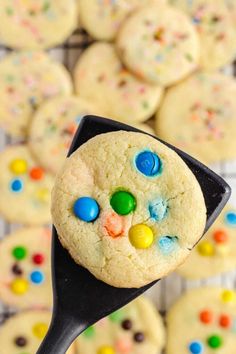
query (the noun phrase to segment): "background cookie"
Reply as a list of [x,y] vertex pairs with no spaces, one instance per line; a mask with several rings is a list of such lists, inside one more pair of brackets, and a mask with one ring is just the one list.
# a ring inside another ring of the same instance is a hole
[[26,146],[22,144],[9,147],[0,153],[0,168],[1,172],[0,177],[0,214],[11,222],[30,225],[41,225],[51,222],[50,207],[50,195],[53,184],[53,178],[47,173],[35,162]]
[[132,354],[161,354],[164,345],[165,335],[165,329],[161,317],[153,305],[147,298],[141,297],[107,317],[103,319],[93,326],[89,328],[81,335],[77,341],[77,354],[95,354],[99,353],[104,354],[108,353],[111,354],[119,353]]
[[174,354],[178,353],[185,354],[210,354],[214,353],[231,354],[234,352],[236,345],[236,332],[235,328],[236,320],[236,291],[219,288],[201,288],[199,289],[191,290],[179,299],[170,310],[167,319],[168,331],[167,350],[167,354]]
[[26,137],[28,127],[32,114],[39,105],[48,98],[63,94],[70,94],[72,90],[72,84],[69,75],[64,67],[50,58],[49,56],[41,52],[20,52],[8,55],[0,61],[0,126],[13,136],[22,138]]
[[160,87],[147,84],[141,81],[131,74],[124,68],[117,55],[114,48],[111,44],[103,43],[95,43],[84,52],[77,63],[74,76],[76,91],[78,95],[89,100],[101,108],[105,115],[113,119],[134,123],[145,121],[154,113],[159,103],[163,91]]
[[52,204],[53,221],[56,227],[62,243],[69,251],[75,261],[82,265],[98,278],[114,286],[121,287],[139,287],[162,277],[174,269],[184,261],[188,255],[189,251],[201,236],[205,227],[206,215],[205,206],[201,190],[193,174],[175,152],[146,134],[121,131],[99,135],[82,145],[71,157],[67,159],[62,172],[58,174],[53,193]]
[[71,96],[59,96],[48,101],[43,105],[42,105],[33,117],[29,133],[30,135],[29,145],[36,159],[47,170],[56,173],[62,165],[66,157],[75,132],[83,116],[90,114],[98,114],[97,110],[93,105],[93,104],[83,98]]
[[[51,317],[51,313],[48,311],[26,311],[13,316],[5,322],[3,327],[0,328],[0,338],[1,348],[4,349],[4,353],[12,354],[19,353],[35,354],[43,339],[48,329]],[[72,346],[67,352],[67,354],[74,354],[74,349]]]
[[198,244],[184,264],[177,271],[186,278],[195,279],[205,278],[236,269],[236,212],[235,208],[228,206],[224,210],[199,244]]
[[167,86],[176,82],[183,78],[197,67],[199,59],[199,43],[197,34],[189,18],[182,12],[171,7],[165,6],[161,6],[154,2],[153,4],[138,10],[125,21],[118,35],[117,46],[121,57],[127,67],[141,78],[153,83]]
[[180,148],[199,159],[208,163],[232,158],[236,157],[236,142],[235,138],[236,130],[236,81],[232,78],[219,73],[207,73],[201,72],[196,74],[179,84],[169,89],[162,103],[160,110],[157,114],[156,127],[156,132],[159,137]]
[[236,17],[231,16],[236,13],[235,9],[230,6],[230,0],[196,0],[192,1],[184,0],[169,0],[169,2],[180,9],[184,10],[191,18],[193,23],[196,27],[200,40],[200,50],[201,54],[200,63],[204,69],[216,69],[230,63],[230,62],[234,60],[236,51],[236,30],[235,21]]
[[76,28],[78,20],[78,8],[75,0],[47,0],[29,0],[25,1],[5,0],[1,0],[0,13],[0,41],[9,47],[13,47],[19,49],[40,49],[54,46],[64,41],[73,31]]
[[6,238],[3,239],[0,243],[1,270],[0,275],[0,297],[3,302],[11,306],[20,308],[35,309],[44,307],[48,308],[52,306],[51,289],[51,276],[50,272],[51,264],[50,256],[51,248],[51,230],[44,228],[25,228],[14,232]]

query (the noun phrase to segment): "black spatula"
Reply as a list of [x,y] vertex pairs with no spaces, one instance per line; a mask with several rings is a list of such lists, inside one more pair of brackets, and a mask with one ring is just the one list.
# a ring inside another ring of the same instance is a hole
[[[126,304],[144,292],[157,282],[154,282],[144,287],[137,289],[125,289],[115,288],[104,283],[98,280],[85,269],[77,265],[62,246],[58,240],[57,234],[54,227],[53,232],[52,263],[52,272],[54,291],[54,304],[52,321],[47,335],[37,353],[40,354],[64,354],[74,339],[89,326]],[[206,167],[183,152],[165,143],[167,145],[178,153],[195,175],[202,189],[205,199],[207,210],[207,221],[205,231],[209,228],[221,211],[230,197],[231,189],[224,180]],[[86,116],[81,122],[69,152],[69,155],[84,143],[94,136],[104,133],[121,130],[139,132],[141,132],[134,128],[120,123],[94,116]]]

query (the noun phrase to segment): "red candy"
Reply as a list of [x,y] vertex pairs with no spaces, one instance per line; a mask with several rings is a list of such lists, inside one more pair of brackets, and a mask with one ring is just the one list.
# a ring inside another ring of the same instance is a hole
[[220,316],[219,321],[220,326],[224,328],[228,328],[231,327],[231,318],[227,315],[224,314]]
[[227,235],[226,231],[222,230],[218,230],[214,232],[213,237],[215,241],[215,242],[220,244],[228,242],[228,233]]
[[205,310],[201,312],[199,316],[201,322],[205,324],[210,324],[213,320],[213,314],[212,312],[208,310]]
[[37,253],[38,254],[34,254],[32,258],[34,264],[40,265],[44,262],[44,258],[43,254]]
[[30,175],[31,179],[36,180],[41,180],[43,178],[44,174],[44,170],[41,168],[39,167],[35,167],[30,170]]

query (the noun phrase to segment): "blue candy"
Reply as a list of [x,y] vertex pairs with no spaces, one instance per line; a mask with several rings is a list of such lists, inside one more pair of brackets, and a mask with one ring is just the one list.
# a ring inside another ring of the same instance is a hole
[[158,244],[163,254],[167,255],[171,253],[175,250],[177,245],[178,239],[177,237],[164,236],[159,239]]
[[203,352],[203,345],[202,343],[198,341],[196,341],[192,342],[189,346],[189,350],[191,354],[202,354]]
[[12,181],[10,185],[11,190],[14,192],[18,192],[22,191],[23,187],[23,181],[19,179],[16,179],[12,180]]
[[167,213],[168,206],[166,201],[161,198],[156,199],[149,203],[149,209],[150,217],[156,221],[160,221],[164,219]]
[[90,197],[82,197],[78,199],[77,199],[75,203],[74,202],[73,211],[75,216],[83,221],[87,222],[91,222],[97,219],[100,209],[98,204],[95,199],[94,199]]
[[42,272],[38,271],[33,271],[30,275],[30,279],[33,283],[37,284],[41,284],[44,280],[44,276]]
[[226,220],[227,224],[229,224],[231,226],[236,226],[236,213],[233,211],[229,212],[226,214]]
[[161,167],[161,162],[158,156],[154,153],[150,151],[143,151],[136,156],[135,161],[136,169],[137,167],[138,171],[148,177],[153,177],[157,175],[160,173]]

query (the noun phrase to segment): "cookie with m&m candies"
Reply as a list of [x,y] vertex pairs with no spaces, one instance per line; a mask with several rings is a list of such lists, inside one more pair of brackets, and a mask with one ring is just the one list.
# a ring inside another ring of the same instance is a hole
[[1,273],[0,271],[0,299],[6,304],[18,309],[45,308],[51,307],[52,303],[51,276],[50,271],[51,263],[50,259],[51,245],[51,231],[49,228],[37,227],[31,227],[29,228],[23,228],[16,231],[1,240],[0,245]]
[[206,278],[227,272],[235,270],[236,266],[236,210],[233,206],[227,205],[210,229],[192,252],[190,256],[180,268],[177,269],[178,273],[186,278],[194,280]]
[[40,225],[50,223],[51,218],[50,211],[50,196],[54,178],[48,173],[35,161],[26,145],[22,144],[9,147],[0,153],[0,170],[2,171],[0,177],[0,192],[1,196],[0,201],[0,215],[10,222],[27,225]]
[[[3,324],[0,329],[0,340],[2,353],[15,354],[35,354],[46,334],[49,327],[50,322],[51,318],[51,312],[47,310],[38,309],[38,310],[23,311],[14,315],[6,320]],[[73,344],[65,354],[75,354],[75,349]]]
[[105,318],[101,320],[93,326],[89,327],[76,341],[76,348],[78,354],[134,354],[158,354],[162,353],[165,341],[165,329],[162,319],[157,310],[147,297],[139,297],[139,298]]
[[204,287],[189,291],[180,297],[174,305],[170,309],[167,316],[167,343],[166,354],[173,354],[180,353],[185,354],[210,354],[214,353],[231,354],[235,353],[236,343],[236,294],[235,290],[218,287]]

